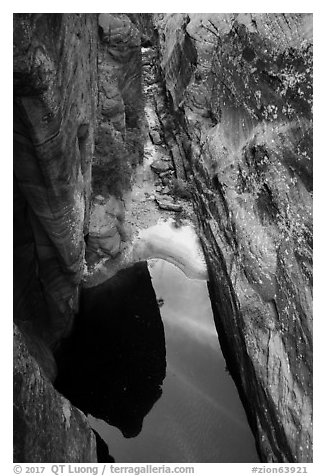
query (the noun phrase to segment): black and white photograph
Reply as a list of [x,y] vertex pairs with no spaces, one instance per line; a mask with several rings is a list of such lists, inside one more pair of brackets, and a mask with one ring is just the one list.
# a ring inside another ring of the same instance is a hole
[[[313,460],[313,296],[313,13],[13,13],[13,451],[14,472],[25,474],[24,464],[52,463],[52,474],[68,474],[55,469],[60,464],[78,463],[79,472],[97,474],[97,463],[107,463],[107,476],[120,464],[140,465],[150,474],[156,472],[195,473],[195,463],[250,463],[243,475],[265,468],[301,468],[305,474]],[[200,11],[201,3],[191,5]]]

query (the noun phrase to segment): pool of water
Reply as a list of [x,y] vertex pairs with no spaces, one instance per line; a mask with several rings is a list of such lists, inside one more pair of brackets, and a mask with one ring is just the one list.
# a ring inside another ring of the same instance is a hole
[[[89,416],[92,425],[109,445],[110,451],[116,462],[132,462],[136,463],[149,462],[258,462],[254,440],[235,386],[225,367],[225,362],[220,349],[211,308],[206,281],[188,278],[185,273],[187,265],[183,252],[179,252],[182,256],[182,265],[180,269],[170,262],[163,259],[148,259],[148,266],[164,326],[167,365],[165,378],[162,385],[162,394],[143,420],[141,432],[132,438],[125,438],[119,429],[99,419]],[[184,245],[198,247],[198,241],[187,229],[176,250],[184,238]],[[196,256],[199,250],[193,250]],[[165,225],[172,227],[171,223]]]

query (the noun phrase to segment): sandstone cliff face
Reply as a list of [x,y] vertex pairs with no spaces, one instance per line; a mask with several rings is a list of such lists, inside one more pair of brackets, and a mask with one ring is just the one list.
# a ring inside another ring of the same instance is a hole
[[[14,356],[14,435],[14,459],[18,462],[96,462],[95,439],[83,415],[56,392],[48,379],[54,380],[56,371],[52,350],[69,331],[78,305],[78,288],[83,274],[85,253],[84,235],[88,228],[91,185],[91,164],[94,147],[94,136],[97,93],[97,15],[17,14],[14,18],[14,318],[25,338],[16,329]],[[39,362],[40,368],[32,356]]]
[[14,456],[14,462],[36,463],[75,462],[97,462],[95,437],[87,421],[85,415],[55,390],[34,359],[30,355],[23,337],[15,325],[14,330]]
[[[16,461],[94,461],[94,440],[82,415],[56,392],[46,377],[55,378],[55,364],[50,350],[68,333],[78,306],[78,290],[84,268],[85,249],[84,236],[88,235],[89,251],[114,256],[120,249],[124,234],[122,196],[129,183],[132,164],[139,162],[142,155],[143,110],[140,47],[155,44],[159,48],[162,84],[151,89],[151,74],[145,71],[147,92],[152,95],[155,126],[152,130],[152,143],[168,145],[169,159],[178,180],[187,180],[193,193],[202,242],[208,265],[210,293],[221,345],[245,406],[262,461],[307,462],[312,460],[312,86],[312,31],[310,15],[296,14],[230,14],[114,15],[72,14],[20,14],[14,16],[14,261],[15,319],[25,338],[15,331],[15,369]],[[90,206],[92,157],[94,157],[93,182],[95,193],[113,197],[109,202],[99,195]],[[143,69],[152,70],[157,55],[153,50],[144,55]],[[36,432],[39,414],[47,424]],[[28,443],[34,434],[33,447]],[[152,19],[158,30],[153,32]]]
[[[143,120],[140,38],[139,31],[125,14],[14,14],[14,304],[14,319],[22,333],[29,352],[19,345],[15,354],[15,365],[27,365],[33,355],[49,380],[54,381],[57,370],[52,352],[69,333],[79,304],[79,291],[89,253],[113,256],[119,252],[124,233],[123,225],[124,211],[120,197],[130,183],[132,164],[141,162],[143,142],[142,134]],[[78,450],[72,446],[74,438],[62,439],[63,445],[54,450],[55,441],[64,430],[63,422],[60,423],[61,402],[51,384],[42,380],[39,386],[30,386],[34,371],[38,371],[35,365],[29,374],[19,371],[19,386],[28,389],[16,402],[17,415],[15,432],[21,433],[21,439],[15,443],[17,461],[42,461],[42,457],[49,461],[93,461],[93,449]],[[55,428],[34,437],[35,451],[25,449],[26,442],[36,427],[36,416],[39,410]],[[87,426],[76,417],[74,432],[82,434],[76,440],[82,447],[87,438]],[[91,199],[92,189],[112,198],[102,207],[102,197]],[[43,385],[47,386],[42,409],[38,407]],[[43,448],[45,439],[49,439],[49,449]],[[20,418],[29,422],[20,427]],[[25,409],[25,397],[29,402]],[[72,412],[79,413],[72,407]]]
[[186,159],[182,162],[192,185],[203,247],[209,268],[209,288],[219,336],[228,365],[237,384],[256,438],[258,449],[263,461],[290,462],[308,462],[312,460],[312,107],[312,17],[304,14],[170,14],[154,15],[159,35],[162,74],[172,115],[177,119],[168,138],[169,145],[182,143]]
[[[125,14],[100,14],[99,19],[99,56],[98,60],[99,86],[98,129],[97,129],[94,168],[96,186],[97,173],[100,173],[99,182],[104,190],[119,196],[130,186],[131,166],[139,163],[142,159],[143,143],[141,132],[144,114],[142,96],[140,35],[138,30]],[[107,182],[107,188],[103,187],[103,171]]]
[[[132,167],[142,161],[144,140],[143,135],[144,109],[142,95],[142,82],[141,41],[138,29],[125,14],[99,14],[98,84],[99,98],[97,114],[96,145],[92,171],[94,195],[99,194],[98,199],[93,202],[90,225],[87,257],[90,263],[97,255],[114,256],[121,250],[121,242],[124,238],[123,224],[124,214],[121,199],[124,192],[130,188]],[[109,201],[103,205],[103,199],[110,197]]]
[[[97,94],[97,15],[17,14],[14,18],[14,182],[15,186],[14,211],[15,309],[15,320],[29,321],[29,326],[39,329],[46,327],[42,336],[52,346],[70,327],[73,315],[78,305],[78,287],[83,273],[85,248],[84,237],[88,225],[91,184],[91,162],[94,146],[94,132]],[[37,326],[32,326],[34,320],[38,320]]]

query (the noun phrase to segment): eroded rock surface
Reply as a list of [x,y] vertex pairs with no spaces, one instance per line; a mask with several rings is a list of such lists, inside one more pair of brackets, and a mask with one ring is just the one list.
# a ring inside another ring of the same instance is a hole
[[[112,196],[107,200],[103,197],[98,195],[99,196],[94,197],[92,205],[89,229],[89,235],[87,245],[87,250],[88,254],[93,253],[97,256],[107,256],[114,257],[120,252],[122,245],[122,241],[126,238],[126,234],[124,226],[124,221],[125,211],[123,202]],[[90,258],[88,258],[88,262],[90,262]]]
[[63,336],[69,334],[78,304],[78,290],[84,272],[85,252],[84,236],[88,231],[91,184],[91,164],[93,153],[97,95],[97,16],[92,14],[14,14],[14,319],[24,334],[25,339],[15,330],[14,367],[14,460],[20,462],[96,462],[95,439],[82,413],[72,406],[55,391],[50,381],[56,378],[56,366],[52,352]]
[[14,327],[14,422],[14,462],[25,463],[55,463],[70,462],[77,463],[86,462],[93,463],[97,462],[95,437],[87,421],[85,415],[54,389],[52,385],[40,368],[35,359],[31,357],[23,336],[15,325]]
[[97,52],[97,15],[39,14],[16,14],[14,18],[14,232],[15,319],[22,321],[39,321],[35,328],[51,346],[70,328],[74,313],[78,307],[78,286],[83,275],[85,250],[84,237],[88,227],[91,184],[91,163],[94,145],[94,132],[97,91],[96,64]]
[[209,287],[217,326],[224,353],[245,405],[262,460],[267,461],[308,462],[312,460],[312,110],[312,16],[307,14],[162,14],[154,16],[158,30],[162,73],[167,92],[167,103],[176,121],[170,145],[182,140],[188,179],[192,183],[203,246],[209,269]]
[[159,223],[146,229],[141,230],[137,238],[134,242],[132,252],[134,261],[141,261],[154,258],[158,258],[170,262],[180,269],[188,278],[207,281],[208,279],[207,270],[203,254],[201,250],[199,241],[193,229],[189,226],[183,226],[182,229],[176,227],[176,223],[170,221]]
[[142,80],[141,39],[138,29],[126,14],[106,14],[99,14],[98,23],[99,27],[98,78],[99,100],[97,114],[96,144],[92,170],[92,182],[94,194],[103,196],[102,204],[95,199],[92,204],[91,211],[91,218],[87,251],[87,263],[91,266],[102,256],[116,256],[122,249],[125,236],[124,225],[124,217],[122,213],[116,214],[114,202],[124,206],[121,200],[126,192],[130,187],[132,172],[132,168],[142,162],[144,145],[144,111],[142,87]]
[[98,77],[99,85],[98,125],[96,135],[96,144],[93,168],[93,184],[95,191],[105,195],[115,194],[119,196],[130,187],[132,166],[141,162],[143,153],[143,131],[144,112],[141,77],[141,43],[139,31],[126,14],[100,14],[98,19],[99,25]]
[[[85,268],[85,237],[90,249],[113,256],[120,250],[124,233],[123,216],[112,202],[111,195],[121,198],[130,185],[131,167],[142,158],[144,110],[141,75],[148,104],[145,110],[150,135],[146,154],[161,151],[157,173],[158,201],[179,204],[163,197],[172,189],[187,201],[193,196],[208,267],[210,293],[220,339],[229,369],[239,389],[263,461],[308,462],[312,460],[312,49],[312,18],[307,14],[101,14],[19,14],[14,16],[14,281],[15,319],[24,333],[27,347],[16,331],[15,368],[16,461],[94,461],[94,439],[82,415],[55,391],[45,375],[53,380],[57,374],[51,350],[70,329],[78,305],[78,289]],[[144,190],[140,181],[138,202],[132,215],[132,226],[153,221],[152,208],[145,203],[153,194]],[[91,157],[95,195],[104,195],[92,202],[93,216],[90,221]]]

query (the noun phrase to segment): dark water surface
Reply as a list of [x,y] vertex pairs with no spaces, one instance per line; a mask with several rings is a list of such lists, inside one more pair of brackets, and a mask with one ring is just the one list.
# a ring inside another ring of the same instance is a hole
[[100,285],[83,291],[80,311],[71,334],[62,345],[57,353],[58,375],[55,384],[56,388],[76,406],[84,412],[118,427],[126,438],[134,437],[141,431],[144,418],[162,393],[161,386],[166,374],[166,351],[163,325],[146,262],[140,262],[129,268],[121,271],[112,278]]
[[[213,318],[206,282],[187,278],[181,271],[172,264],[160,259],[149,261],[149,268],[157,299],[161,304],[160,311],[164,325],[167,363],[166,375],[162,387],[162,396],[158,398],[147,415],[142,412],[143,423],[141,432],[133,438],[125,438],[119,429],[97,418],[89,417],[91,424],[108,444],[110,451],[116,462],[240,462],[255,462],[259,461],[250,429],[234,383],[225,369],[225,362],[220,349]],[[138,400],[137,395],[134,403],[130,393],[128,406],[130,411]],[[140,360],[133,371],[137,373],[137,365],[141,364]],[[124,433],[128,437],[128,430],[124,429]]]

